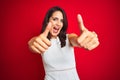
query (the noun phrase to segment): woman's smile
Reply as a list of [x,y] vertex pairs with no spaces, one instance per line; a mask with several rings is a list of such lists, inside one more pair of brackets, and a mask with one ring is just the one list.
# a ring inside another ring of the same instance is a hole
[[59,27],[55,26],[54,28],[53,26],[53,31],[54,33],[58,33],[59,29]]
[[61,12],[59,11],[55,11],[50,18],[50,20],[48,20],[52,23],[52,27],[50,31],[51,37],[52,38],[56,38],[60,32],[61,28],[62,30],[63,24],[63,16]]

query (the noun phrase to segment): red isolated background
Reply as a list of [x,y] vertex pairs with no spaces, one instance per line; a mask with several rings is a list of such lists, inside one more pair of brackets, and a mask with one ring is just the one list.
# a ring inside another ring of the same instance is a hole
[[119,69],[120,67],[119,56],[120,58],[119,51],[120,40],[119,35],[119,29],[120,23],[119,25],[120,11],[119,0],[72,0],[67,0],[69,1],[61,0],[1,0],[0,3],[0,80],[43,80],[44,76],[44,70],[43,68],[41,56],[38,54],[33,54],[33,53],[29,51],[27,43],[29,39],[40,34],[41,24],[46,13],[48,9],[54,6],[59,6],[63,8],[66,11],[68,19],[69,25],[67,33],[71,33],[73,32],[79,35],[80,35],[80,31],[78,25],[76,17],[79,12],[82,15],[84,22],[85,25],[89,30],[94,31],[97,33],[100,41],[100,46],[95,49],[91,51],[88,51],[84,49],[80,48],[75,48],[75,55],[78,73],[81,80],[120,80],[120,76]]

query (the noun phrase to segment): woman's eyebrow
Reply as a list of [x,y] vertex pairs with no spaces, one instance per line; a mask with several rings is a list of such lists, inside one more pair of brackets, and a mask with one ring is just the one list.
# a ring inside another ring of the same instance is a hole
[[[59,18],[55,16],[55,17],[52,16],[52,18],[57,18],[59,19]],[[64,18],[61,19],[62,21],[63,19]]]

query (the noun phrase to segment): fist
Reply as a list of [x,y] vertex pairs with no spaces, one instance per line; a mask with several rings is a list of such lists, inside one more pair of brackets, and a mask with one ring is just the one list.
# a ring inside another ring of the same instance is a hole
[[47,37],[49,33],[51,27],[51,23],[49,23],[46,28],[45,31],[38,36],[34,37],[33,38],[29,40],[28,44],[31,51],[37,53],[42,54],[43,53],[50,47],[51,43]]
[[77,38],[77,42],[79,45],[79,47],[82,47],[86,49],[91,50],[95,48],[99,45],[99,43],[97,35],[94,31],[90,31],[84,26],[83,21],[81,15],[78,15],[77,17],[78,21],[79,29],[80,27],[81,35]]

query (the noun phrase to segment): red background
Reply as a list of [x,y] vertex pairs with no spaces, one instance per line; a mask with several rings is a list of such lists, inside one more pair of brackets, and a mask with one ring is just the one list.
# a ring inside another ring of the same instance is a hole
[[27,43],[30,38],[34,36],[39,35],[41,27],[41,24],[45,15],[45,14],[49,8],[55,6],[59,6],[63,8],[66,11],[69,23],[68,33],[74,32],[78,34],[79,35],[80,33],[76,17],[79,12],[82,16],[84,21],[85,26],[90,30],[95,30],[98,35],[100,42],[100,46],[95,49],[91,51],[83,50],[85,49],[75,48],[75,55],[78,73],[81,79],[82,80],[120,80],[120,75],[119,70],[120,66],[119,57],[120,59],[119,48],[120,42],[119,34],[120,20],[119,22],[120,15],[120,11],[119,0],[72,0],[74,1],[67,0],[69,1],[61,0],[1,0],[0,3],[0,80],[43,80],[44,74],[41,57],[39,54],[34,54],[29,51]]

